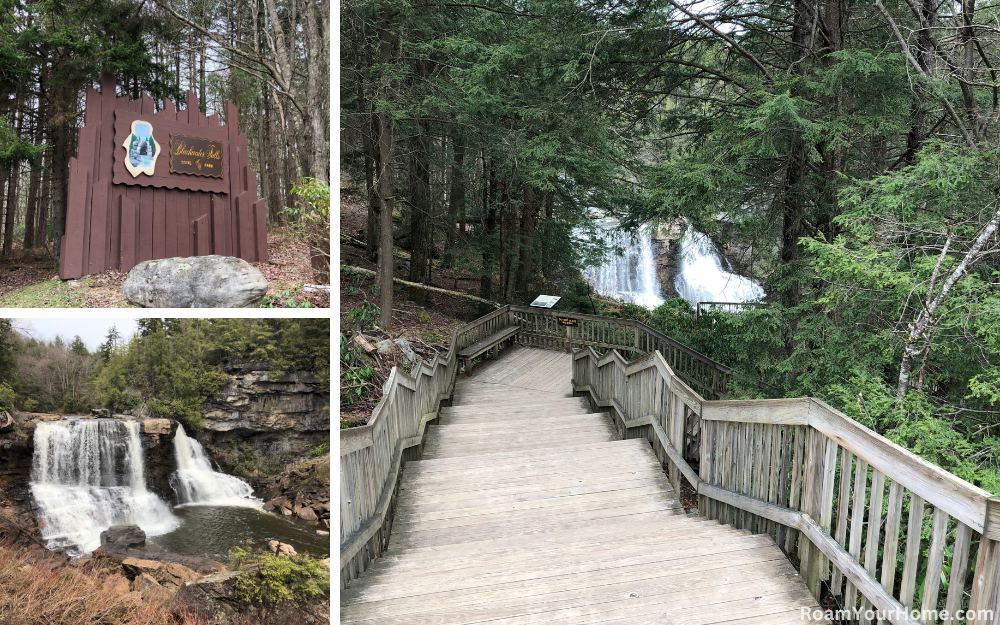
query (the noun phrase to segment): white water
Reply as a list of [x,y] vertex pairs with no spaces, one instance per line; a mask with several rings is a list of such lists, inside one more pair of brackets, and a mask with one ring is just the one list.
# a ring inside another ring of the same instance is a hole
[[253,497],[253,489],[248,483],[234,476],[216,472],[202,446],[197,440],[187,437],[184,427],[179,425],[174,440],[174,448],[178,470],[170,482],[178,494],[180,505],[193,505],[238,506],[260,508],[263,502]]
[[585,278],[593,285],[595,290],[602,295],[619,299],[653,309],[661,305],[664,301],[656,275],[655,258],[652,249],[652,239],[649,226],[643,227],[634,239],[623,233],[615,230],[619,221],[610,217],[600,220],[604,240],[610,247],[621,247],[624,253],[620,255],[613,253],[602,265],[589,267],[583,271]]
[[673,283],[679,295],[694,305],[700,302],[748,302],[762,300],[765,292],[758,281],[730,272],[722,266],[723,258],[718,249],[708,236],[688,225],[680,245],[680,261],[679,270]]
[[93,420],[72,420],[37,423],[34,434],[34,449],[30,488],[38,509],[37,515],[43,537],[50,549],[67,549],[72,556],[90,552],[100,546],[100,533],[113,525],[138,524],[149,537],[164,534],[178,527],[179,521],[170,511],[167,504],[146,489],[143,473],[143,457],[138,422],[97,419]]

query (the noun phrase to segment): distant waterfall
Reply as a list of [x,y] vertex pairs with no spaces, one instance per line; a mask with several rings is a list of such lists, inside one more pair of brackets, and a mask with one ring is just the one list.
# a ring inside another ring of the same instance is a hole
[[656,308],[664,302],[656,275],[655,258],[652,248],[652,235],[650,226],[642,227],[634,239],[625,233],[614,230],[618,224],[618,220],[611,218],[600,220],[604,239],[609,246],[623,248],[623,255],[611,254],[602,265],[589,267],[582,272],[600,295],[619,299],[651,309]]
[[756,281],[724,269],[722,265],[723,258],[718,249],[706,234],[696,231],[692,226],[688,225],[680,245],[680,259],[679,270],[674,281],[674,285],[679,295],[694,305],[700,302],[716,301],[721,302],[748,302],[762,300],[765,294],[760,284]]
[[171,482],[178,495],[180,504],[201,504],[258,507],[262,506],[260,500],[253,498],[253,489],[248,483],[236,477],[217,472],[213,468],[209,459],[200,443],[194,439],[187,437],[183,426],[179,426],[173,442],[178,469]]
[[35,425],[33,464],[31,472],[30,490],[37,506],[42,535],[50,549],[67,549],[71,555],[90,552],[100,546],[100,533],[112,525],[137,524],[150,536],[167,533],[178,526],[179,522],[163,501],[146,489],[143,473],[143,456],[138,422],[106,419],[81,419],[39,423]]

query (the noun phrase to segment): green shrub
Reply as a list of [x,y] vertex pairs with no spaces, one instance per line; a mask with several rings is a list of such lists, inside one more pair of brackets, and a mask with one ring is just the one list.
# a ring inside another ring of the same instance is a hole
[[158,418],[174,419],[183,424],[188,431],[199,432],[204,429],[204,422],[200,409],[200,404],[195,400],[173,400],[153,399],[146,403],[151,416]]
[[328,443],[324,443],[314,448],[311,452],[311,456],[315,457],[319,457],[328,452],[330,447]]
[[254,548],[252,541],[247,541],[247,548],[235,547],[228,554],[232,565],[238,572],[234,579],[235,596],[239,600],[261,606],[274,606],[290,600],[297,608],[299,602],[320,595],[330,596],[330,574],[322,563],[306,554],[291,556],[279,556],[265,550]]
[[15,392],[7,382],[0,382],[0,410],[9,412],[13,410],[15,396]]

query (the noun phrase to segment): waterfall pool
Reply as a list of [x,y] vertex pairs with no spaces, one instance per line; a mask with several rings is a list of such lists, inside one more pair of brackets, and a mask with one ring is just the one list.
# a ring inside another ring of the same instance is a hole
[[152,552],[160,551],[199,556],[225,561],[229,550],[235,546],[244,546],[248,540],[252,540],[255,546],[266,547],[269,540],[277,540],[291,545],[299,554],[307,552],[314,557],[328,557],[330,553],[330,537],[315,534],[319,526],[291,517],[285,517],[251,508],[236,506],[184,505],[173,508],[173,514],[180,519],[180,526],[167,533],[148,538],[144,550]]
[[224,560],[232,547],[251,541],[264,548],[271,539],[292,545],[297,551],[324,557],[330,555],[329,537],[316,534],[318,525],[261,511],[262,501],[253,496],[253,488],[240,478],[216,471],[202,446],[179,426],[173,441],[177,470],[169,479],[181,504],[172,508],[146,486],[139,421],[101,418],[97,419],[70,417],[65,420],[37,423],[34,434],[34,449],[30,486],[43,539],[50,549],[65,549],[70,556],[83,555],[100,547],[100,533],[112,525],[137,524],[147,535],[147,551],[165,551]]

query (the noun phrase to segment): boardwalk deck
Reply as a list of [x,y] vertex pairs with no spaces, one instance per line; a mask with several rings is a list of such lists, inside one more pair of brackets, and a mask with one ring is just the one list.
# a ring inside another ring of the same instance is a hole
[[402,474],[397,511],[387,552],[341,594],[341,622],[379,624],[464,623],[650,623],[671,624],[746,623],[774,625],[807,622],[800,608],[817,605],[806,586],[771,538],[686,514],[647,441],[618,439],[607,415],[591,413],[585,400],[572,397],[570,355],[563,353],[518,347],[456,383],[453,407],[442,409],[438,425],[429,430],[422,460],[407,463]]

